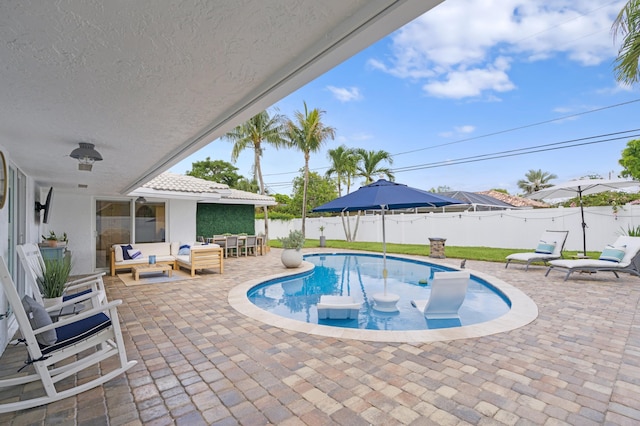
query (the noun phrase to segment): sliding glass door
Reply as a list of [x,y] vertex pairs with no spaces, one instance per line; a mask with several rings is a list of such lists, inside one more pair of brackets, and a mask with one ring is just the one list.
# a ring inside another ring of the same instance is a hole
[[131,233],[132,225],[131,214],[132,204],[131,200],[96,200],[96,268],[109,268],[109,249],[114,244],[129,243],[131,240]]
[[149,202],[141,203],[130,200],[96,200],[96,269],[109,268],[110,247],[115,244],[159,242],[164,242],[166,233],[166,202]]

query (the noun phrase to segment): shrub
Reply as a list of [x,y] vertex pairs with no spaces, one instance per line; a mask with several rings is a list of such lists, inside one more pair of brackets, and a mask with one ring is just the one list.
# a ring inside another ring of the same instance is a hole
[[298,230],[292,230],[287,237],[279,238],[277,239],[281,242],[283,249],[293,249],[300,250],[304,245],[305,240],[304,236],[302,232]]

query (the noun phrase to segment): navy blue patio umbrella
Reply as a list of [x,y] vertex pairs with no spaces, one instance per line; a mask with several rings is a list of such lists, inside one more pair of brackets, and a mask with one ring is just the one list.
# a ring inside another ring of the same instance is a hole
[[466,204],[460,200],[440,195],[398,183],[381,179],[376,182],[366,185],[351,193],[314,208],[312,212],[342,212],[368,210],[381,210],[382,222],[383,248],[383,277],[385,281],[384,290],[384,295],[387,296],[386,280],[387,276],[386,259],[385,210],[390,210],[420,207],[440,207],[455,204]]

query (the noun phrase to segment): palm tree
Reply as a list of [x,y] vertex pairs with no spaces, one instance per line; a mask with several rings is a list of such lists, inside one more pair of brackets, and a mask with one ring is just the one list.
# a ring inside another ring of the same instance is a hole
[[[355,149],[347,148],[344,144],[337,148],[328,151],[328,156],[332,163],[325,175],[329,177],[335,174],[336,178],[339,196],[342,196],[342,190],[341,183],[346,180],[348,194],[350,192],[351,178],[357,173],[357,163],[359,159]],[[345,235],[347,241],[352,241],[349,213],[347,212],[345,221],[345,212],[341,212],[341,218]]]
[[356,151],[359,158],[357,169],[358,175],[365,178],[365,185],[371,184],[374,180],[374,176],[382,174],[387,176],[389,180],[394,181],[394,175],[389,168],[380,166],[380,162],[387,161],[389,165],[393,164],[393,158],[388,152],[383,150],[375,151],[372,150],[368,151],[364,149],[359,149]]
[[612,25],[612,31],[615,38],[619,33],[623,38],[615,63],[614,72],[617,81],[630,85],[639,81],[640,77],[639,61],[640,59],[640,0],[629,0],[620,12]]
[[549,181],[558,177],[555,174],[544,172],[541,169],[537,170],[530,169],[525,175],[526,180],[522,179],[517,182],[518,187],[523,190],[526,194],[530,194],[539,190],[553,186]]
[[328,157],[331,161],[331,166],[326,172],[326,176],[330,177],[335,175],[336,179],[339,196],[342,196],[342,184],[344,181],[349,189],[351,177],[355,174],[358,159],[354,149],[347,148],[344,144],[337,148],[328,150]]
[[[263,177],[260,162],[263,152],[263,143],[269,144],[277,149],[284,146],[288,146],[288,142],[285,136],[284,129],[284,116],[277,114],[272,116],[265,110],[254,116],[244,123],[238,126],[226,134],[222,137],[234,143],[232,150],[231,157],[232,163],[236,162],[241,152],[247,148],[252,148],[254,153],[254,162],[253,166],[254,176],[254,180],[257,179],[259,184],[260,194],[266,195]],[[267,206],[264,206],[265,228],[265,241],[268,241],[268,211]]]
[[295,113],[295,122],[291,120],[287,120],[287,131],[290,144],[294,147],[303,152],[305,161],[302,212],[302,233],[305,234],[305,224],[307,197],[307,190],[309,175],[309,165],[310,153],[319,151],[326,139],[329,138],[334,139],[335,135],[335,129],[324,125],[321,120],[322,116],[325,112],[316,108],[309,111],[306,102],[304,104],[304,113],[297,111]]

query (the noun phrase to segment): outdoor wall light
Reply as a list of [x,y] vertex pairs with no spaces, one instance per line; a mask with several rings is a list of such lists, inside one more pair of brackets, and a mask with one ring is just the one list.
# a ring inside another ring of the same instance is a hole
[[79,161],[78,169],[82,171],[92,171],[92,166],[95,161],[102,161],[103,159],[100,153],[96,151],[93,144],[84,142],[79,142],[79,148],[74,149],[69,156]]
[[143,204],[147,202],[147,201],[144,197],[140,196],[135,200],[136,205],[137,204]]

